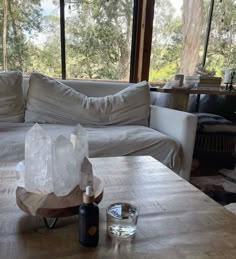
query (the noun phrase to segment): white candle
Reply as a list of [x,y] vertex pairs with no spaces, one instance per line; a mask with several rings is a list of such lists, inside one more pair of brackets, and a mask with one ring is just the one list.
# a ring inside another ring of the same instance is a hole
[[224,78],[224,82],[225,84],[230,83],[231,83],[231,80],[233,76],[235,80],[235,76],[234,72],[235,74],[235,69],[228,69],[226,70],[225,71]]
[[224,83],[226,84],[231,82],[231,70],[225,70],[224,79]]

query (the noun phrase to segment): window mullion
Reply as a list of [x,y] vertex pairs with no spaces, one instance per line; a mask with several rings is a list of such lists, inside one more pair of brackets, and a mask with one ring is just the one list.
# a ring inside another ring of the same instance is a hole
[[64,0],[60,0],[60,26],[61,44],[61,69],[62,79],[66,79],[66,58],[65,41],[65,8],[65,2]]

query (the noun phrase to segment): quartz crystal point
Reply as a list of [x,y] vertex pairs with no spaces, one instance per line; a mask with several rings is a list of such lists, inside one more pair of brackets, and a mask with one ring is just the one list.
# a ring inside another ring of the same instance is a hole
[[93,186],[93,174],[92,165],[89,160],[85,157],[82,163],[81,169],[80,184],[80,189],[84,191],[85,191],[86,187],[89,186]]
[[23,168],[18,168],[19,173],[23,176],[24,174],[24,182],[20,181],[19,184],[25,184],[25,189],[30,192],[42,194],[48,194],[54,192],[55,195],[60,196],[64,196],[68,194],[78,185],[80,185],[80,180],[82,180],[82,186],[92,185],[93,178],[92,171],[92,166],[87,158],[88,154],[88,143],[86,131],[79,125],[76,127],[71,135],[71,141],[63,136],[58,136],[54,141],[40,125],[36,124],[26,133],[25,146],[25,174],[22,173]]
[[[82,165],[85,158],[89,156],[88,143],[88,138],[87,133],[84,129],[79,123],[73,130],[71,134],[71,142],[73,145],[75,152],[76,160],[77,164],[77,168],[80,175],[80,182],[82,182]],[[85,188],[84,188],[80,190],[85,190]],[[80,187],[81,189],[81,185],[80,183]]]
[[17,186],[24,188],[25,188],[25,166],[24,161],[19,162],[16,166],[16,172],[17,182]]
[[30,192],[46,194],[53,192],[52,169],[52,140],[45,130],[37,124],[36,124],[27,132],[25,142],[25,189]]
[[53,147],[53,190],[55,195],[60,196],[64,196],[68,194],[70,192],[78,185],[79,185],[79,172],[77,168],[77,164],[76,157],[74,151],[73,145],[72,144],[68,139],[63,136],[58,136],[55,141]]
[[71,134],[71,141],[74,147],[74,148],[78,154],[78,155],[80,159],[82,164],[83,159],[86,155],[87,158],[89,156],[88,145],[88,138],[87,133],[83,127],[82,127],[79,123],[73,130]]

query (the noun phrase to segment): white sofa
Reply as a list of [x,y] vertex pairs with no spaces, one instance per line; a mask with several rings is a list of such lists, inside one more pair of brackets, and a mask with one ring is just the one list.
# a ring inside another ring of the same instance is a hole
[[[191,167],[197,121],[197,117],[188,113],[169,109],[151,105],[150,110],[149,126],[123,125],[115,125],[92,127],[85,127],[88,133],[89,141],[89,152],[91,157],[106,156],[141,155],[150,155],[159,160],[171,168],[183,178],[189,181]],[[24,159],[24,142],[26,131],[34,124],[23,122],[0,122],[0,162],[16,162]],[[68,80],[58,80],[66,85],[87,96],[100,97],[109,95],[113,95],[133,84],[126,83],[98,81]],[[43,127],[53,136],[60,134],[68,136],[75,125],[60,124],[43,124]],[[23,94],[26,104],[27,100],[28,78],[24,78],[23,83]],[[156,94],[151,92],[151,98],[153,102]]]

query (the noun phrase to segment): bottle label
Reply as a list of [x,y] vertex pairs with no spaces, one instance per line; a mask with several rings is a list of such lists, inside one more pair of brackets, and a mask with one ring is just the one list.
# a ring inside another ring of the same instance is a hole
[[90,236],[94,236],[96,234],[97,230],[96,226],[92,226],[88,229],[88,233]]

